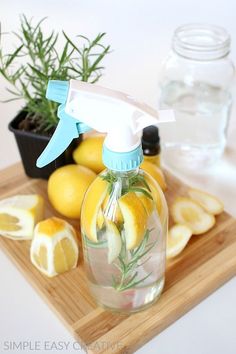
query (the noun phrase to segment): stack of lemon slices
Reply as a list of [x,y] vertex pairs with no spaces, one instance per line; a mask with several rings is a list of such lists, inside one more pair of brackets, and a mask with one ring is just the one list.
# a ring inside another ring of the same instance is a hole
[[185,197],[177,197],[174,202],[170,210],[174,221],[176,224],[169,230],[167,242],[167,258],[171,258],[176,256],[184,249],[192,235],[200,235],[205,233],[211,229],[215,224],[216,221],[215,216],[221,213],[224,208],[223,203],[215,197],[205,192],[195,189],[188,190],[189,198]]

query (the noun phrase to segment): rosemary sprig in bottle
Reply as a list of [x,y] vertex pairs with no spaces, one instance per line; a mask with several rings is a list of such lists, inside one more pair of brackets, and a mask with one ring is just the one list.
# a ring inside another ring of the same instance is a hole
[[142,241],[138,247],[134,250],[127,251],[126,244],[124,232],[121,233],[122,241],[122,248],[120,254],[118,258],[118,262],[113,263],[119,269],[120,273],[120,279],[116,279],[113,275],[112,282],[112,286],[118,291],[122,291],[127,290],[136,286],[143,282],[150,276],[152,272],[148,273],[144,278],[138,279],[138,273],[136,269],[141,266],[146,262],[147,262],[149,258],[142,262],[145,255],[149,253],[152,248],[156,245],[157,241],[156,239],[154,242],[148,243],[150,236],[151,230],[147,230]]

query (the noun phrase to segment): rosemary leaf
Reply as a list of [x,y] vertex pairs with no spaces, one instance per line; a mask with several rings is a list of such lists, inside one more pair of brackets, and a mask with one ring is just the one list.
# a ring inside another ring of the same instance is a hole
[[134,192],[138,192],[142,193],[147,197],[152,200],[153,200],[153,198],[151,194],[145,189],[140,187],[131,187],[127,190]]
[[151,271],[150,273],[149,273],[144,277],[139,280],[131,282],[130,282],[126,285],[122,286],[122,287],[117,289],[118,291],[122,291],[127,290],[131,288],[133,288],[145,281],[152,273]]
[[138,247],[134,250],[129,251],[123,248],[124,239],[125,235],[121,236],[122,240],[122,246],[120,254],[118,258],[118,262],[113,264],[119,269],[120,273],[120,280],[113,283],[113,285],[117,291],[123,291],[129,289],[138,285],[142,283],[146,279],[150,276],[151,273],[139,280],[137,280],[138,273],[136,269],[146,262],[149,258],[147,260],[143,260],[144,256],[150,252],[152,248],[157,244],[157,240],[153,242],[148,244],[149,239],[151,230],[147,230],[142,241]]

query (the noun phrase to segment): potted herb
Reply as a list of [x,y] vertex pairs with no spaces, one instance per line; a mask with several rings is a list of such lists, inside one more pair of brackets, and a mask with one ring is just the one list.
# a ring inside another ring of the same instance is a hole
[[82,35],[78,35],[79,47],[74,43],[63,30],[62,34],[64,43],[59,49],[58,44],[59,34],[52,30],[49,35],[45,35],[42,29],[43,19],[34,24],[32,20],[28,20],[24,15],[20,17],[20,29],[18,33],[12,32],[19,43],[17,47],[9,54],[4,53],[2,47],[2,36],[0,32],[0,72],[10,86],[6,89],[12,96],[4,102],[9,102],[13,100],[23,99],[24,107],[14,119],[9,123],[9,129],[14,132],[26,174],[31,177],[35,177],[48,178],[54,169],[60,166],[71,162],[71,153],[74,146],[79,142],[73,141],[69,149],[55,161],[42,169],[38,169],[35,164],[38,157],[46,146],[58,123],[57,112],[58,104],[47,100],[45,96],[48,80],[64,80],[75,79],[92,83],[97,82],[101,76],[104,68],[101,63],[105,55],[109,52],[110,46],[103,46],[102,41],[105,33],[98,34],[95,39],[91,40]]

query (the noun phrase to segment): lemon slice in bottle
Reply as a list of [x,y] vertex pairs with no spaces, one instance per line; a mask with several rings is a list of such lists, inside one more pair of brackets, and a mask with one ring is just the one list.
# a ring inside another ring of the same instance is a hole
[[224,211],[224,206],[222,202],[217,198],[212,195],[205,192],[201,191],[197,189],[190,189],[188,192],[189,195],[191,199],[192,199],[198,203],[208,212],[214,215],[217,215]]
[[155,180],[164,192],[167,188],[167,185],[165,179],[163,171],[156,165],[148,161],[143,161],[140,167],[142,169],[151,175]]
[[[101,212],[101,206],[104,199],[108,190],[109,184],[99,176],[92,182],[85,195],[82,207],[81,214],[81,225],[83,225],[83,232],[87,238],[94,242],[97,242],[97,228],[98,224],[101,227],[103,223],[103,215]],[[98,216],[100,218],[97,220]]]
[[134,248],[138,246],[142,240],[146,231],[147,227],[147,222],[148,216],[142,202],[137,195],[133,192],[128,192],[119,198],[118,202],[123,216],[124,222],[124,228],[126,243],[126,248],[129,250]]
[[179,224],[177,224],[170,228],[170,229],[168,233],[167,242],[167,254],[166,252],[167,259],[174,257],[181,253],[183,249],[184,249],[192,235],[192,231],[191,230],[188,226]]
[[42,220],[44,212],[44,203],[43,198],[39,195],[15,195],[17,196],[10,197],[0,201],[0,235],[9,238],[17,240],[25,240],[33,238],[33,232],[35,225],[38,221]]
[[115,223],[110,220],[106,220],[105,225],[106,223],[106,233],[108,248],[108,264],[110,264],[118,257],[121,250],[122,243],[121,240],[121,236],[119,231]]
[[32,240],[30,253],[31,261],[37,269],[47,276],[52,277],[65,272],[76,267],[78,260],[78,255],[79,253],[77,237],[75,231],[71,225],[65,221],[56,217],[52,217],[38,223],[35,229],[33,241]]
[[145,177],[145,179],[148,184],[150,188],[152,197],[153,197],[154,203],[156,207],[157,212],[160,218],[161,223],[164,224],[166,220],[167,216],[167,204],[165,199],[164,194],[161,188],[157,182],[150,176],[146,174]]
[[141,192],[135,192],[139,199],[142,203],[145,209],[148,216],[150,216],[152,213],[154,209],[154,203],[153,199],[152,199],[148,197],[144,194]]
[[213,227],[215,223],[215,217],[211,214],[207,213],[201,206],[190,198],[178,197],[174,202],[171,208],[171,213],[175,223],[184,224],[188,226],[192,231],[193,234],[197,235],[205,233]]
[[118,204],[115,199],[115,206],[109,205],[110,203],[111,205],[111,201],[109,195],[110,194],[107,194],[102,204],[102,208],[103,214],[109,207],[114,208],[115,208],[114,215],[114,222],[119,225],[123,223],[123,217],[120,209]]

